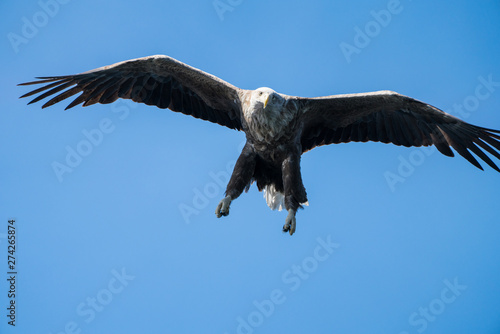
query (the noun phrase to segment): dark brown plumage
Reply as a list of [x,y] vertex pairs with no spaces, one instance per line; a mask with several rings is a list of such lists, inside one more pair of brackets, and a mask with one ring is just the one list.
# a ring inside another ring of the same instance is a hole
[[500,154],[495,150],[500,150],[499,135],[500,131],[474,126],[446,113],[432,106],[406,96],[391,92],[342,95],[311,99],[299,99],[302,103],[301,108],[308,110],[305,114],[304,127],[301,143],[304,152],[320,145],[346,143],[351,141],[360,142],[373,141],[405,146],[426,146],[435,145],[442,154],[452,157],[454,156],[450,146],[475,166],[482,169],[478,161],[472,156],[468,150],[472,151],[494,169],[500,172],[499,168],[495,164],[480,148],[500,159]]

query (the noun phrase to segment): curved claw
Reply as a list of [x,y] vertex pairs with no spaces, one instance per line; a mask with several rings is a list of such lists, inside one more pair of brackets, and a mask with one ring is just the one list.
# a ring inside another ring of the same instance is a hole
[[293,235],[296,229],[296,216],[295,218],[296,211],[289,209],[288,212],[288,214],[285,221],[285,225],[283,227],[283,232],[289,232],[290,235]]
[[229,215],[229,211],[230,205],[232,200],[230,196],[228,195],[220,201],[216,209],[215,213],[217,217],[218,218]]

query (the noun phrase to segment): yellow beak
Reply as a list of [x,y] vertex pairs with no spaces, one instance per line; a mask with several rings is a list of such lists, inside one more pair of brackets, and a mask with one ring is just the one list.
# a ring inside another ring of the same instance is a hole
[[264,109],[265,109],[268,103],[269,99],[269,95],[268,95],[265,100],[264,103]]

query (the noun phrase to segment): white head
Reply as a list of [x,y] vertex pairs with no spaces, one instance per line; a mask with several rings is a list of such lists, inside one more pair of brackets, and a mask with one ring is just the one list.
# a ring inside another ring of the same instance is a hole
[[286,100],[279,94],[272,89],[267,87],[262,87],[255,90],[251,92],[249,107],[245,114],[246,117],[254,117],[256,113],[260,116],[271,119],[279,116]]

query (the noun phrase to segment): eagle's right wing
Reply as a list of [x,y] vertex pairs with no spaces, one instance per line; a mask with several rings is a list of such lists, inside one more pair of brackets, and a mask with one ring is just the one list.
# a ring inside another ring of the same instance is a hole
[[45,84],[44,86],[21,96],[26,97],[41,93],[29,103],[33,103],[50,96],[59,93],[44,104],[42,108],[50,106],[76,94],[82,92],[66,109],[82,103],[86,106],[98,103],[110,103],[115,101],[119,98],[130,99],[134,101],[156,106],[160,108],[166,108],[238,130],[242,130],[240,95],[242,90],[214,76],[169,57],[158,55],[130,60],[99,68],[79,74],[74,75],[47,77],[39,77],[40,80],[24,83],[19,85]]

